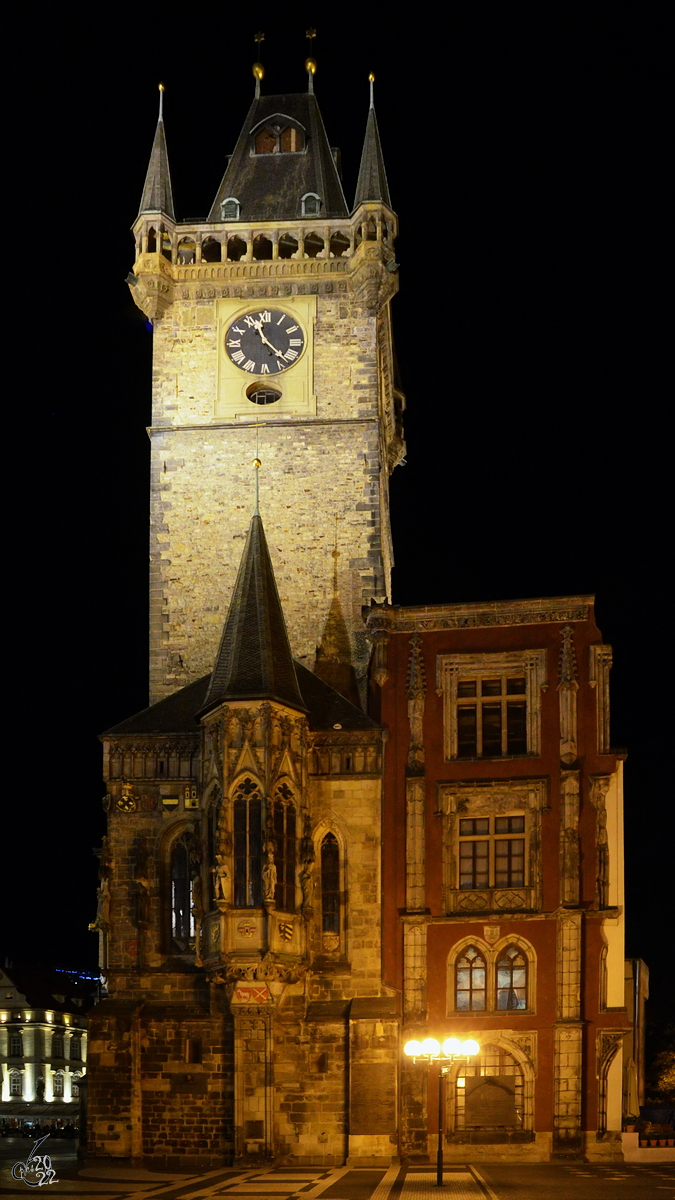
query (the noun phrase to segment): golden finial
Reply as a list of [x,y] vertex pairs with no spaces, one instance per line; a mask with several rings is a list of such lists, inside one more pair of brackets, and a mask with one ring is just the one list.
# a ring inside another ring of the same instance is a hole
[[253,460],[253,464],[255,471],[255,504],[254,515],[259,515],[259,471],[261,467],[261,460],[257,457]]
[[159,119],[162,120],[163,118],[163,94],[165,90],[164,84],[160,82],[158,86],[159,94]]
[[256,82],[255,87],[255,97],[260,98],[260,84],[264,76],[264,68],[260,60],[261,56],[261,44],[265,39],[264,33],[260,31],[253,36],[257,46],[257,60],[253,65],[252,72]]
[[370,107],[374,109],[374,90],[375,74],[371,71],[368,77],[370,88]]
[[316,61],[312,53],[312,44],[316,36],[316,30],[310,27],[306,32],[306,37],[309,43],[310,54],[305,61],[305,68],[308,74],[308,89],[311,94],[313,91],[313,78],[316,72],[317,66]]
[[253,460],[253,464],[256,469],[260,468],[262,464],[260,459],[258,458],[257,458]]

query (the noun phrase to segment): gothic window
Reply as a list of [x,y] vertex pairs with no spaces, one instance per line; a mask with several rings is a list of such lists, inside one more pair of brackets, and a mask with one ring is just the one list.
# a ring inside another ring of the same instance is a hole
[[525,954],[518,946],[510,945],[502,952],[497,961],[497,1009],[504,1010],[514,1010],[527,1008],[527,960]]
[[79,1098],[79,1087],[80,1075],[76,1074],[72,1076],[71,1083],[71,1095],[73,1099]]
[[276,133],[273,129],[266,127],[257,134],[255,138],[255,153],[259,155],[275,153],[277,150],[277,137]]
[[70,1058],[76,1060],[81,1060],[81,1039],[78,1037],[72,1037],[70,1043]]
[[490,887],[519,887],[525,885],[525,816],[520,814],[499,817],[459,818],[459,876],[458,885],[461,890],[484,889]]
[[303,150],[303,138],[301,132],[296,128],[292,126],[288,126],[282,132],[280,138],[280,148],[282,152],[297,152]]
[[524,1129],[524,1083],[522,1071],[513,1057],[505,1050],[499,1046],[487,1044],[481,1047],[480,1056],[469,1065],[460,1065],[455,1081],[455,1126],[456,1130],[469,1129],[492,1130],[503,1137],[506,1132]]
[[293,794],[287,784],[282,783],[276,790],[273,808],[274,854],[277,877],[275,893],[275,908],[288,912],[295,912],[296,866],[296,811],[293,801]]
[[296,238],[289,234],[283,234],[279,239],[279,258],[287,260],[293,257],[298,252],[298,243]]
[[54,1034],[52,1038],[52,1058],[64,1058],[64,1039],[62,1035],[58,1034]]
[[337,840],[334,834],[330,832],[325,835],[321,843],[320,865],[321,871],[321,891],[322,929],[323,933],[339,935],[340,931],[340,892],[339,863],[339,848]]
[[474,946],[469,946],[457,961],[455,967],[456,1011],[486,1011],[486,962],[478,949]]
[[321,199],[316,193],[307,193],[302,197],[301,204],[302,216],[313,217],[320,215],[321,205]]
[[19,1071],[12,1071],[10,1074],[10,1096],[22,1096],[22,1077]]
[[234,197],[226,197],[221,203],[221,221],[225,222],[229,221],[238,220],[240,216],[240,202]]
[[63,1097],[64,1093],[64,1075],[60,1072],[55,1074],[53,1081],[53,1093],[54,1097]]
[[541,741],[541,690],[546,684],[546,651],[535,650],[507,652],[503,654],[457,654],[441,656],[439,661],[444,693],[445,752],[447,759],[490,759],[539,754]]
[[262,903],[261,861],[262,857],[262,798],[258,785],[249,777],[245,777],[236,787],[233,808],[234,844],[234,906],[239,907],[259,907]]
[[23,1045],[21,1033],[12,1033],[10,1037],[10,1048],[9,1052],[12,1057],[23,1057]]
[[185,839],[181,838],[174,842],[171,849],[170,869],[171,885],[171,931],[173,942],[176,948],[183,952],[189,949],[195,937],[195,924],[192,909],[192,886],[189,848]]

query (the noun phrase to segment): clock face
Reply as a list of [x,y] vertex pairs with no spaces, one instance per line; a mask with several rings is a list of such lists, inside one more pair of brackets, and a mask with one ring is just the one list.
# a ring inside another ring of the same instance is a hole
[[230,326],[227,332],[225,342],[228,355],[231,361],[242,370],[255,375],[275,375],[294,365],[303,353],[305,346],[305,335],[295,317],[280,310],[260,309],[240,316]]

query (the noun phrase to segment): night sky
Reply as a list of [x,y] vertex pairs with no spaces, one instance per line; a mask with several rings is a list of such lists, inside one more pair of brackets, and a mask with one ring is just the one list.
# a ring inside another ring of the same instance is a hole
[[668,562],[665,354],[666,5],[462,4],[407,27],[387,9],[285,8],[283,23],[265,5],[182,15],[136,8],[55,11],[16,30],[6,158],[5,294],[13,319],[4,350],[11,386],[5,390],[7,575],[8,737],[2,840],[2,955],[85,970],[95,966],[98,938],[86,930],[95,913],[96,868],[92,850],[104,833],[98,733],[147,704],[147,557],[151,336],[123,281],[134,261],[131,235],[156,123],[158,81],[164,81],[167,138],[178,218],[206,216],[253,95],[254,32],[264,29],[265,92],[305,90],[306,28],[316,24],[316,90],[331,144],[341,146],[347,202],[353,198],[367,112],[369,70],[376,72],[376,106],[393,204],[399,216],[400,293],[394,303],[395,336],[406,399],[407,464],[392,476],[395,603],[416,604],[595,592],[603,638],[614,645],[612,743],[626,748],[627,954],[645,958],[651,970],[655,1012],[666,1012],[673,853],[672,785],[669,781],[671,620],[665,583]]

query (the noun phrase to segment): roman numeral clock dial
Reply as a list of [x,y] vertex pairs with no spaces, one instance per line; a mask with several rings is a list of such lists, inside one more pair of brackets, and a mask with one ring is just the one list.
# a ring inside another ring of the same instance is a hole
[[227,353],[233,364],[243,371],[256,375],[272,376],[284,371],[295,364],[304,351],[305,337],[302,329],[293,316],[279,310],[252,311],[237,318],[230,326],[227,332],[225,342]]

